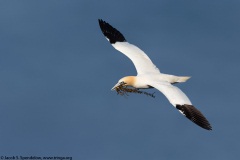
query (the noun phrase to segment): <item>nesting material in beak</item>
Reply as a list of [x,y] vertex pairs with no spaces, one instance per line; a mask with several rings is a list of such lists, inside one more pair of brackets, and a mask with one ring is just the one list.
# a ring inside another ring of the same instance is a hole
[[154,93],[150,93],[141,91],[138,89],[133,87],[129,87],[124,84],[119,83],[115,85],[112,89],[112,90],[116,90],[117,94],[121,95],[122,96],[129,96],[128,93],[133,93],[144,94],[151,97],[155,98],[155,97]]

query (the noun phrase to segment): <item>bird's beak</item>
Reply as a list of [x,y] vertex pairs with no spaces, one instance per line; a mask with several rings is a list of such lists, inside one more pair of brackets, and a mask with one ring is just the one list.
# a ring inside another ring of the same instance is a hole
[[117,83],[111,90],[115,90],[120,84],[121,83]]

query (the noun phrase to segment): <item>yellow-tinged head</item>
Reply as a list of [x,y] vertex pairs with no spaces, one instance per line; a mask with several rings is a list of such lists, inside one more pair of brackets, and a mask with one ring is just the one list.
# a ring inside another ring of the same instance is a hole
[[128,76],[121,78],[118,82],[112,89],[113,90],[119,86],[120,85],[130,86],[134,87],[136,81],[136,77],[134,76]]

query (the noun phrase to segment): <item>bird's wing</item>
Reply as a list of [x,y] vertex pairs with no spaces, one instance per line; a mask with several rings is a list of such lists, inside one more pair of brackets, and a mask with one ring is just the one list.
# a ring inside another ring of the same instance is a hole
[[147,55],[140,49],[138,47],[127,42],[123,35],[116,29],[106,22],[100,19],[99,20],[99,24],[102,31],[104,35],[107,39],[112,45],[115,49],[121,52],[129,58],[131,59],[131,60],[134,64],[137,71],[138,75],[142,74],[151,73],[160,73],[159,69],[155,66]]
[[174,86],[169,83],[163,82],[158,82],[156,83],[150,83],[148,84],[157,89],[165,95],[166,97],[174,107],[178,109],[180,113],[181,113],[193,122],[203,128],[208,130],[212,130],[212,128],[210,124],[206,118],[204,116],[198,109],[194,107],[189,99],[178,87]]

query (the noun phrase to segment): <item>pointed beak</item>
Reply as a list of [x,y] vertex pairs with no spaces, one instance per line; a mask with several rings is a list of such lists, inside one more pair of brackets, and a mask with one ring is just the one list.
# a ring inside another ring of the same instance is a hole
[[117,83],[111,90],[115,90],[120,84],[121,83]]

